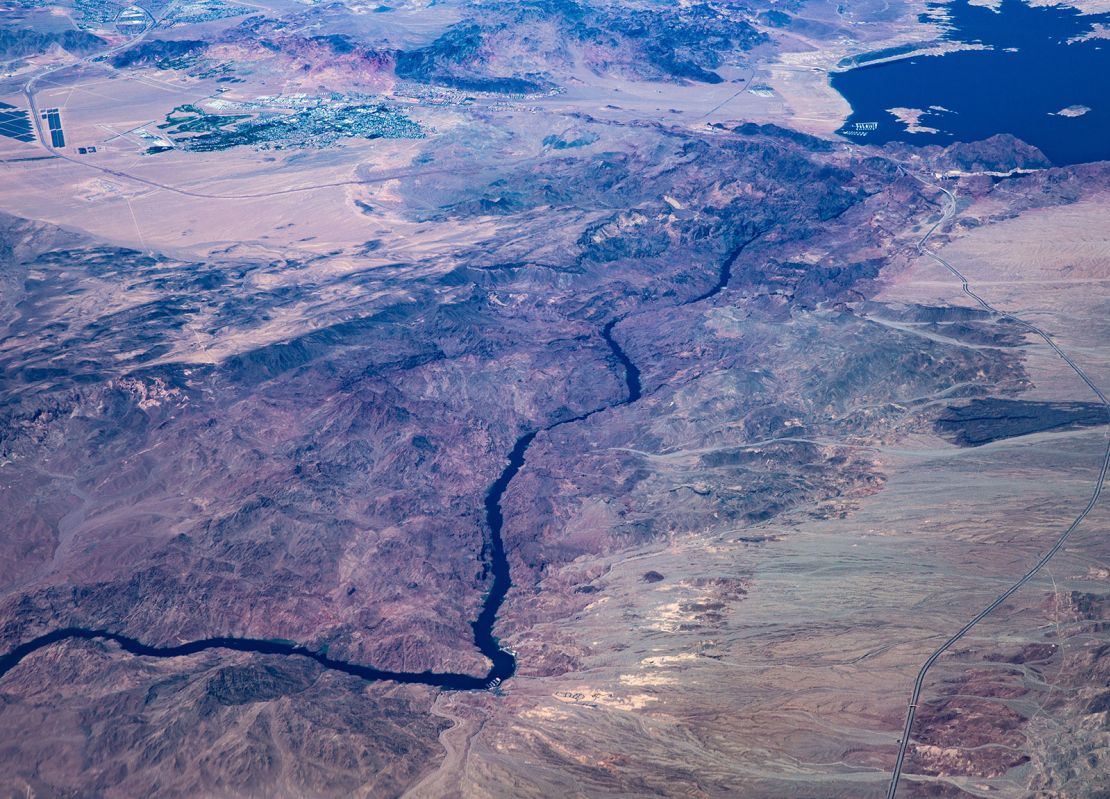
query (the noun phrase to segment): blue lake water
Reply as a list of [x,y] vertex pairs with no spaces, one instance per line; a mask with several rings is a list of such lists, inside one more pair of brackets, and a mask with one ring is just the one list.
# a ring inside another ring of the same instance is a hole
[[[996,11],[959,0],[932,8],[946,20],[946,41],[983,45],[991,49],[957,51],[935,56],[919,55],[834,73],[831,82],[854,109],[840,133],[853,140],[876,144],[898,141],[925,145],[980,140],[999,133],[1009,133],[1039,148],[1054,164],[1061,165],[1110,159],[1110,39],[1088,36],[1100,26],[1110,27],[1110,14],[1085,15],[1065,6],[1032,7],[1019,0],[1004,0]],[[907,125],[889,112],[893,107],[923,110],[917,124],[937,132],[908,132]],[[1079,116],[1062,115],[1057,112],[1070,108]]]

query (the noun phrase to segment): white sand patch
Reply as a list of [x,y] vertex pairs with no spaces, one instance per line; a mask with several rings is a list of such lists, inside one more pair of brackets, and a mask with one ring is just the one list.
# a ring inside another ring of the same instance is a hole
[[653,687],[673,685],[677,683],[676,679],[660,675],[655,675],[645,674],[643,675],[620,675],[619,680],[622,685],[633,687]]
[[623,710],[636,710],[644,708],[650,703],[658,701],[656,697],[646,694],[633,694],[621,696],[608,691],[601,691],[585,686],[557,692],[553,696],[560,701],[566,703],[594,705]]
[[653,667],[663,667],[691,662],[698,659],[699,655],[690,652],[673,655],[668,655],[656,656],[645,658],[640,661],[641,665]]

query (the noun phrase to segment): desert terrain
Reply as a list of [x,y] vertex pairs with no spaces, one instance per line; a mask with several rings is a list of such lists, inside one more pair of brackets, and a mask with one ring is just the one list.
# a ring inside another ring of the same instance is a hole
[[[928,146],[844,134],[852,110],[829,76],[868,63],[966,52],[940,6],[909,2],[657,3],[644,1],[499,3],[91,2],[6,1],[0,29],[0,795],[18,797],[886,797],[1103,797],[1107,792],[1110,557],[1101,487],[1108,455],[1110,195],[1109,162],[1058,164],[1009,133]],[[945,643],[1048,555],[1052,557],[959,639]],[[1090,7],[1088,47],[1105,27]]]

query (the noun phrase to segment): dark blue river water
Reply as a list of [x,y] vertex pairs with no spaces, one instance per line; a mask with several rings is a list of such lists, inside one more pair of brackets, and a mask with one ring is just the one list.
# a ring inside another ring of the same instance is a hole
[[[0,657],[0,678],[16,667],[24,658],[41,649],[66,640],[105,640],[113,642],[126,652],[143,657],[174,658],[220,649],[254,653],[308,658],[323,667],[372,681],[386,681],[421,684],[455,690],[478,690],[497,687],[516,672],[516,656],[503,648],[494,632],[498,614],[512,585],[510,568],[502,535],[504,520],[502,501],[510,483],[524,465],[526,453],[540,430],[532,430],[517,438],[500,475],[486,493],[484,505],[490,537],[485,555],[493,579],[479,615],[471,624],[476,648],[490,660],[491,667],[485,676],[446,672],[402,672],[385,670],[329,657],[326,653],[287,641],[234,637],[214,637],[171,646],[151,646],[131,637],[107,630],[72,627],[57,629],[21,644]],[[542,429],[545,433],[567,424],[582,421],[598,413],[637,401],[641,396],[640,371],[614,337],[614,329],[621,319],[610,320],[602,329],[600,335],[623,370],[627,392],[624,399],[579,415],[554,422]],[[722,281],[710,294],[717,293],[726,282],[733,257],[724,265]]]
[[[957,51],[938,56],[915,56],[834,73],[830,82],[852,105],[853,112],[839,133],[858,142],[878,144],[892,141],[944,145],[959,141],[977,141],[999,133],[1009,133],[1039,148],[1054,164],[1061,165],[1110,159],[1110,38],[1087,37],[1100,25],[1110,26],[1110,14],[1085,15],[1065,6],[1032,7],[1019,0],[1003,0],[997,11],[958,0],[933,8],[946,19],[946,41],[985,45],[991,49]],[[888,111],[895,107],[925,111],[917,124],[937,131],[908,133],[907,126]],[[1090,109],[1077,116],[1060,115],[1059,111],[1073,107]]]

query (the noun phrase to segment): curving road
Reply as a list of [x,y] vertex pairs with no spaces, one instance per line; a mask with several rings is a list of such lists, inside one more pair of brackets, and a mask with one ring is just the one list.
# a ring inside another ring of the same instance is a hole
[[[902,735],[887,794],[887,799],[895,799],[899,784],[916,714],[927,673],[940,656],[1026,584],[1054,557],[1095,506],[1103,490],[1110,462],[1110,438],[1106,448],[1090,499],[1082,510],[1043,556],[1030,569],[929,655],[920,668],[911,694]],[[953,192],[941,186],[933,186],[918,176],[913,175],[922,185],[938,189],[946,195],[948,203],[943,215],[927,232],[917,244],[918,252],[931,258],[941,265],[960,281],[964,293],[973,299],[985,310],[1002,318],[1012,321],[1041,338],[1075,373],[1090,389],[1103,405],[1110,421],[1110,403],[1102,391],[1072,358],[1057,345],[1050,335],[1040,328],[1014,315],[997,309],[970,288],[967,278],[950,263],[926,246],[935,231],[954,217],[956,209],[956,199]]]

